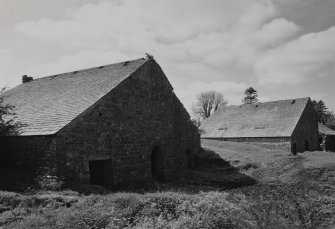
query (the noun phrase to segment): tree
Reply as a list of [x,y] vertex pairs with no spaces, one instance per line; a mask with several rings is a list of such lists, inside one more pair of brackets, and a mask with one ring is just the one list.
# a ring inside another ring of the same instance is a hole
[[0,89],[0,136],[16,135],[18,134],[18,130],[21,125],[20,123],[15,121],[15,107],[9,104],[4,104],[3,97],[1,95],[5,92],[6,88]]
[[225,100],[223,95],[221,92],[213,91],[209,91],[201,93],[197,96],[197,101],[193,106],[193,113],[200,119],[205,119],[209,118],[212,113],[218,109],[226,105],[227,105],[227,101]]
[[328,109],[325,104],[322,100],[317,101],[313,100],[312,103],[317,114],[317,118],[318,122],[325,124],[327,119],[327,109]]
[[252,87],[250,87],[246,89],[244,93],[245,95],[246,96],[242,99],[242,103],[245,104],[249,104],[256,103],[258,102],[258,98],[257,98],[258,96],[257,91]]

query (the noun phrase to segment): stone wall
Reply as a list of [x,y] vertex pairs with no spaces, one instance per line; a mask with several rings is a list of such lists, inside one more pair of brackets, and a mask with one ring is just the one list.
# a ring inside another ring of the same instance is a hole
[[335,152],[335,136],[333,135],[328,135],[326,136],[325,147],[326,151],[328,151]]
[[288,137],[279,137],[277,138],[215,138],[216,140],[229,141],[238,142],[256,145],[266,148],[276,150],[282,150],[290,152],[291,148],[291,139]]
[[317,150],[318,150],[319,146],[319,140],[318,125],[316,113],[310,100],[309,100],[302,115],[299,120],[297,126],[296,126],[292,136],[292,153],[294,150],[294,143],[296,146],[296,152],[312,151]]
[[158,64],[153,60],[147,62],[132,75],[99,101],[92,107],[77,118],[69,125],[64,128],[58,133],[56,142],[57,146],[57,175],[66,181],[89,183],[92,170],[90,174],[90,162],[93,169],[94,161],[103,160],[110,165],[112,169],[100,172],[111,174],[112,180],[106,181],[109,188],[125,185],[130,185],[152,179],[151,166],[151,154],[154,148],[159,148],[160,154],[158,161],[160,172],[164,178],[168,178],[173,173],[186,166],[186,151],[189,150],[194,153],[200,148],[200,139],[196,128],[192,123],[188,114],[183,106],[175,95],[171,86]]
[[27,136],[23,137],[17,136],[13,136],[9,137],[0,137],[0,147],[1,151],[0,156],[0,188],[9,189],[23,189],[28,186],[35,183],[36,174],[44,174],[49,172],[54,161],[50,160],[56,151],[56,146],[54,136]]

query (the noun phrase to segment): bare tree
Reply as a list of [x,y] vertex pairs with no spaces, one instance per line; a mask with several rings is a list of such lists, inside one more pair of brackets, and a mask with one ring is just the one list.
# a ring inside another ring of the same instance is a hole
[[203,119],[207,119],[213,112],[222,107],[226,105],[227,105],[227,101],[225,100],[223,95],[221,92],[213,91],[209,91],[201,93],[197,96],[197,102],[193,105],[192,110],[193,108],[193,112],[198,118]]

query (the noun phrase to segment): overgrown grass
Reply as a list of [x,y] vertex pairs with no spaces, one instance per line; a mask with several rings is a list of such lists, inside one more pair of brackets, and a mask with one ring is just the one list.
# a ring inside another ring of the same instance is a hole
[[245,222],[236,221],[233,217],[233,211],[237,215],[238,208],[227,200],[228,193],[212,192],[202,193],[195,195],[176,193],[171,192],[161,193],[138,194],[130,193],[117,193],[103,196],[99,195],[81,196],[76,195],[72,196],[64,195],[60,193],[51,193],[39,195],[25,196],[2,192],[0,195],[3,196],[2,200],[7,199],[1,203],[11,209],[0,214],[0,225],[9,228],[122,228],[234,228],[242,226]]
[[[326,167],[305,169],[295,164],[302,163],[301,158],[294,158],[286,160],[276,158],[276,162],[280,162],[278,166],[270,166],[266,167],[240,157],[233,162],[236,168],[220,158],[212,151],[206,151],[198,161],[197,168],[193,170],[187,170],[179,174],[176,180],[161,184],[154,184],[146,189],[138,190],[143,194],[122,192],[102,195],[97,193],[105,193],[95,187],[90,187],[96,194],[85,195],[72,191],[40,191],[28,194],[19,194],[11,192],[0,192],[0,229],[5,228],[48,228],[57,229],[64,228],[75,229],[79,228],[88,229],[109,228],[243,228],[333,228],[335,224],[335,200],[334,196],[335,184],[335,169]],[[297,182],[283,183],[279,179],[250,186],[246,186],[251,179],[240,172],[258,172],[260,177],[267,175],[273,177],[273,174],[286,174],[289,180],[293,175]],[[242,184],[243,187],[236,189],[226,189],[227,184]],[[296,172],[291,174],[291,166]],[[88,190],[84,186],[81,190]]]
[[[321,226],[326,227],[335,223],[330,212],[334,209],[335,199],[323,198],[318,194],[297,188],[293,190],[289,187],[260,185],[224,192],[201,192],[197,194],[189,194],[177,192],[161,192],[141,194],[133,193],[116,193],[105,195],[90,195],[86,196],[73,192],[45,192],[32,195],[22,195],[6,192],[0,192],[0,210],[0,227],[12,229],[21,228],[29,229],[38,228],[50,228],[54,229],[67,228],[71,229],[88,228],[193,228],[299,228],[317,228]],[[327,200],[328,204],[318,202]]]

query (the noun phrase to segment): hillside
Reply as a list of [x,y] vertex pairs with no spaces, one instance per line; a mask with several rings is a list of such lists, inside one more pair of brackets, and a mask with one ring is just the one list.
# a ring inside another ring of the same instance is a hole
[[86,195],[71,191],[38,191],[26,193],[0,192],[0,228],[200,228],[334,228],[335,220],[335,154],[320,152],[308,152],[294,156],[286,152],[273,151],[254,146],[238,143],[203,140],[202,145],[205,149],[197,160],[195,169],[183,171],[176,175],[175,180],[163,183],[154,183],[143,189],[116,193],[92,194]]

